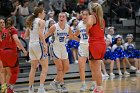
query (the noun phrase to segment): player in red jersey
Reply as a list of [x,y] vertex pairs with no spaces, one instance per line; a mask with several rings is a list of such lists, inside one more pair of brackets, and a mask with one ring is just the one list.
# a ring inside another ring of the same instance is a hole
[[[4,91],[7,89],[6,84],[4,78],[4,71],[2,61],[1,60],[1,56],[0,59],[0,77],[1,89],[0,93],[6,92]],[[3,36],[4,36],[2,32],[5,27],[5,23],[4,19],[0,19],[0,53],[3,47],[2,46],[2,42]]]
[[104,56],[106,50],[106,46],[104,36],[104,30],[105,26],[104,24],[103,13],[101,5],[97,3],[91,3],[89,8],[91,15],[89,17],[87,25],[87,33],[89,36],[89,56],[90,68],[92,72],[92,79],[94,82],[95,80],[97,84],[94,89],[93,88],[94,93],[103,93],[102,81],[101,68],[101,62]]
[[[22,50],[25,55],[27,55],[27,52],[22,45],[19,39],[18,38],[17,31],[15,27],[14,26],[14,22],[12,18],[8,18],[6,21],[6,29],[3,29],[2,32],[3,36],[2,41],[2,49],[0,53],[1,61],[2,59],[3,66],[5,70],[4,74],[7,75],[4,77],[6,77],[5,79],[8,86],[8,88],[7,93],[14,93],[13,90],[13,85],[15,84],[18,77],[19,70],[18,57],[17,47]],[[5,93],[4,91],[3,93]]]

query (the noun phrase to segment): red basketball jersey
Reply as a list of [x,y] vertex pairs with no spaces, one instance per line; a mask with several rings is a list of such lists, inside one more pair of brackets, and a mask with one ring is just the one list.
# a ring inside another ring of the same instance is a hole
[[[105,44],[104,33],[104,28],[101,28],[99,22],[99,21],[95,14],[94,14],[96,18],[96,24],[93,25],[89,30],[89,44],[92,43],[99,42],[103,43],[104,42]],[[105,26],[105,23],[104,24]]]
[[9,30],[5,29],[3,32],[3,33],[5,36],[2,42],[4,48],[17,49],[17,46],[13,38],[11,37],[15,34],[17,34],[17,32],[16,28],[12,27],[12,28],[9,29],[11,30],[7,29]]

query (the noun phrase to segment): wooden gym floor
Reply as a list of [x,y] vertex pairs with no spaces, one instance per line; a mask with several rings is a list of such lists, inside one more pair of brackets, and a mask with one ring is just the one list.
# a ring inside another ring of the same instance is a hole
[[[136,74],[129,76],[125,76],[119,77],[121,76],[115,76],[115,78],[104,78],[103,80],[103,84],[105,92],[106,93],[140,93],[140,75],[134,75]],[[80,93],[79,88],[80,90],[80,84],[81,84],[79,79],[69,79],[71,80],[66,80],[66,84],[68,89],[69,89],[69,93]],[[19,93],[29,93],[27,92],[28,88],[28,83],[23,83],[25,84],[16,84],[15,89],[16,92]],[[51,93],[57,93],[54,90],[53,91],[50,85],[49,86],[50,81],[46,81],[45,88],[45,89],[49,91],[46,92]],[[91,78],[87,78],[86,81],[88,82],[86,82],[88,86],[89,89],[90,85]],[[39,85],[39,82],[36,82],[34,88],[35,86],[35,93],[37,93],[37,89]],[[81,92],[84,93],[92,93],[92,92],[87,90],[86,92]]]

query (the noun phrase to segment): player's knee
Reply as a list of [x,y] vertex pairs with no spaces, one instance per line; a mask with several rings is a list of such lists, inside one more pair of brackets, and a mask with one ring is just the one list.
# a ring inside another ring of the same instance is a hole
[[63,71],[63,68],[61,67],[56,69],[58,70],[56,71],[60,72]]
[[38,66],[33,64],[31,66],[32,69],[37,69]]

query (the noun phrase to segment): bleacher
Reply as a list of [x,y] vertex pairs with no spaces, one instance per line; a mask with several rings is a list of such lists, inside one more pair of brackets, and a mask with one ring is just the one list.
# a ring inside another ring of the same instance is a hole
[[[113,25],[116,29],[115,34],[119,34],[123,35],[124,38],[128,33],[132,33],[134,36],[135,41],[136,45],[136,48],[139,49],[140,49],[140,16],[139,18],[138,16],[134,19],[120,20],[123,21],[118,24],[119,23],[113,23]],[[21,55],[23,55],[21,52],[20,57],[20,72],[19,77],[17,81],[17,83],[21,83],[28,82],[29,73],[30,69],[30,63],[28,63],[24,60],[27,60]],[[79,74],[78,64],[70,64],[70,69],[68,73],[66,74],[65,79],[69,79],[78,78],[80,77]],[[47,80],[53,80],[56,74],[55,66],[54,66],[52,62],[49,62],[49,67],[47,77],[46,81]],[[35,76],[35,81],[39,81],[40,79],[39,77],[41,72],[39,71],[41,71],[41,67],[39,66],[37,70],[36,77]],[[86,77],[91,76],[91,74],[88,63],[86,63]],[[117,74],[117,68],[115,63],[114,70],[114,74],[118,75]],[[107,65],[107,72],[109,72],[109,65]],[[135,73],[134,71],[130,71],[128,67],[127,69],[129,71],[131,72],[129,73]],[[123,69],[122,64],[121,65],[121,69]],[[25,47],[27,47],[26,44],[25,45],[24,43]],[[47,2],[49,1],[47,0],[46,0]]]

